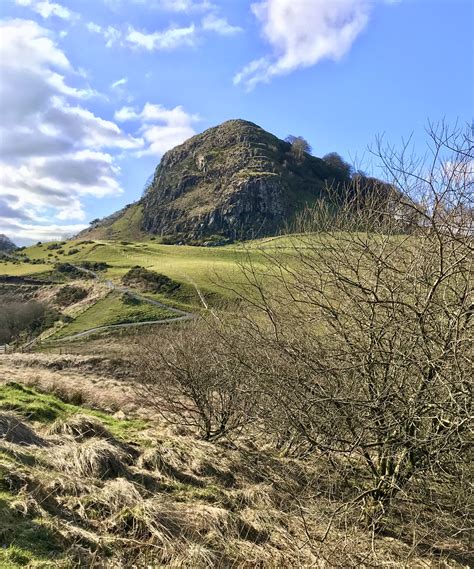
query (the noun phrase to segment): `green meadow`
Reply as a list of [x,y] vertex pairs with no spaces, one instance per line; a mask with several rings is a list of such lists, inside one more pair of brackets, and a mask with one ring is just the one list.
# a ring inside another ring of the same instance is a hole
[[[263,266],[261,247],[271,249],[279,239],[267,239],[243,245],[239,244],[217,247],[200,247],[173,245],[165,245],[153,240],[143,241],[101,241],[95,240],[42,243],[22,250],[17,262],[0,262],[0,275],[26,277],[62,282],[66,277],[55,272],[55,266],[60,263],[79,265],[85,261],[107,263],[107,268],[99,273],[102,281],[112,281],[117,285],[121,285],[121,279],[131,268],[137,265],[167,276],[182,285],[180,289],[170,295],[147,293],[143,295],[174,307],[192,312],[202,305],[197,290],[211,302],[232,296],[231,289],[243,279],[240,264],[250,261],[257,266]],[[145,302],[128,303],[120,292],[111,292],[80,313],[70,322],[62,326],[47,339],[56,340],[91,329],[111,325],[159,320],[177,316],[165,309]],[[286,238],[280,246],[288,247]]]
[[[55,263],[68,263],[77,264],[85,261],[106,262],[109,266],[102,276],[119,284],[122,277],[130,268],[138,265],[165,275],[172,279],[181,283],[201,288],[205,292],[226,293],[220,286],[223,283],[237,281],[241,278],[239,265],[251,259],[253,263],[258,265],[264,263],[260,249],[271,249],[275,247],[287,247],[289,243],[288,238],[273,238],[251,242],[244,245],[238,244],[219,247],[201,247],[173,245],[164,245],[151,240],[147,241],[73,241],[36,245],[23,250],[25,257],[41,264],[0,262],[0,274],[23,276],[53,273]],[[52,246],[58,246],[58,249],[48,249]]]

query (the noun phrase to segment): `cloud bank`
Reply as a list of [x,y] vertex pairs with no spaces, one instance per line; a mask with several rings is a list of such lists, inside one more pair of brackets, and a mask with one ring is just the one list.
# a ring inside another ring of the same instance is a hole
[[[0,77],[0,99],[3,103],[0,123],[0,231],[22,237],[30,233],[20,221],[28,219],[31,225],[54,224],[55,228],[51,236],[57,236],[59,222],[80,221],[85,219],[81,198],[88,195],[98,197],[121,194],[122,190],[118,181],[119,168],[111,150],[135,150],[144,146],[144,141],[126,134],[113,122],[97,116],[83,106],[86,100],[97,95],[89,86],[77,86],[85,81],[71,65],[67,57],[54,41],[49,32],[35,22],[26,20],[7,20],[0,23]],[[61,233],[69,232],[70,226],[65,224],[61,226]]]
[[199,116],[187,113],[182,106],[178,106],[172,109],[168,109],[161,105],[146,103],[141,111],[131,107],[124,107],[115,113],[114,119],[118,122],[127,122],[134,121],[140,124],[137,134],[146,141],[146,147],[137,151],[138,156],[150,155],[161,156],[168,150],[183,142],[195,134],[193,124],[199,120]]

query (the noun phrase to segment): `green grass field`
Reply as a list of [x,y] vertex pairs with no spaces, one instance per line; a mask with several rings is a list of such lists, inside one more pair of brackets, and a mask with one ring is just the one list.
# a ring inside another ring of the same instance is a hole
[[165,275],[181,283],[195,285],[206,291],[222,291],[219,286],[221,282],[238,279],[239,271],[239,263],[245,261],[247,254],[250,254],[253,262],[258,264],[261,260],[256,241],[250,248],[236,245],[220,247],[200,247],[169,245],[163,245],[152,241],[134,242],[95,241],[91,242],[69,241],[58,250],[51,250],[47,248],[50,244],[37,245],[23,250],[27,257],[34,260],[44,261],[44,265],[4,263],[0,264],[0,274],[24,276],[42,273],[49,270],[53,272],[54,264],[60,262],[78,263],[82,261],[97,261],[106,262],[110,267],[104,276],[116,282],[133,266],[139,265]]
[[51,266],[48,264],[38,264],[22,263],[4,262],[0,262],[0,276],[34,276],[51,270]]
[[[157,295],[149,293],[149,297],[178,308],[193,312],[202,306],[196,287],[211,304],[223,298],[232,298],[231,288],[238,288],[243,280],[240,265],[251,260],[254,266],[264,268],[262,250],[285,249],[290,246],[289,238],[268,238],[244,244],[237,244],[220,247],[198,247],[161,244],[153,240],[143,241],[104,241],[80,240],[40,244],[27,248],[21,252],[30,262],[0,262],[0,275],[43,278],[61,282],[68,279],[65,275],[54,273],[56,263],[80,264],[85,261],[107,263],[108,269],[101,273],[101,278],[120,284],[124,274],[137,265],[160,273],[182,284],[181,288],[167,297],[162,294]],[[120,294],[112,293],[94,304],[48,338],[56,340],[94,328],[116,324],[151,321],[172,317],[173,313],[149,304],[130,305],[123,302]]]
[[140,302],[136,304],[126,304],[119,293],[111,293],[90,307],[71,322],[62,328],[48,339],[57,339],[76,334],[95,328],[126,323],[142,322],[172,318],[175,314],[159,307],[145,302]]

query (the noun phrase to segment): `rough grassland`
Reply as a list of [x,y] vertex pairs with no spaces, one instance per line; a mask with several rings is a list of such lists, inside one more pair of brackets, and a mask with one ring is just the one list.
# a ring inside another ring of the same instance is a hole
[[22,567],[39,568],[108,567],[116,569],[136,567],[215,568],[358,567],[463,567],[448,557],[434,558],[395,537],[372,536],[361,530],[335,522],[323,541],[318,538],[326,533],[332,506],[324,496],[337,496],[338,481],[326,477],[324,456],[313,462],[284,458],[251,440],[239,439],[229,446],[227,442],[212,444],[197,440],[191,433],[174,430],[156,422],[132,418],[119,418],[64,401],[53,395],[13,383],[0,386],[0,537],[0,567],[15,569]]
[[[47,250],[48,244],[28,248],[23,252],[30,258],[49,262],[51,265],[11,264],[0,264],[0,273],[5,274],[32,274],[42,272],[48,269],[52,271],[54,263],[59,262],[79,263],[83,261],[96,261],[105,262],[111,266],[103,275],[117,282],[133,266],[139,265],[163,274],[179,282],[197,285],[207,291],[221,291],[218,285],[219,281],[237,277],[239,270],[237,265],[245,259],[246,254],[242,246],[208,247],[200,247],[164,245],[152,241],[140,242],[120,242],[108,241],[92,242],[70,241],[58,250]],[[252,253],[254,261],[258,262],[260,257],[256,250]],[[73,254],[68,254],[71,250]]]
[[50,265],[44,264],[33,264],[6,262],[2,261],[4,262],[0,262],[0,276],[5,276],[9,275],[14,276],[29,276],[36,275],[42,273],[51,269]]

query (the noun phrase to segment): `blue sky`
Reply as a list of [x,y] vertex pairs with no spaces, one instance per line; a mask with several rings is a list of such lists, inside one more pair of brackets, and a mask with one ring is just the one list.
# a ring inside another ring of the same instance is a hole
[[0,9],[0,230],[20,243],[57,238],[76,232],[94,218],[104,216],[137,199],[164,152],[193,134],[231,118],[249,119],[282,138],[289,134],[302,135],[310,142],[316,156],[335,150],[347,159],[366,163],[368,145],[381,133],[394,144],[412,133],[418,149],[423,150],[424,130],[428,120],[467,123],[472,121],[474,96],[473,45],[474,2],[470,0],[60,0],[1,0]]

